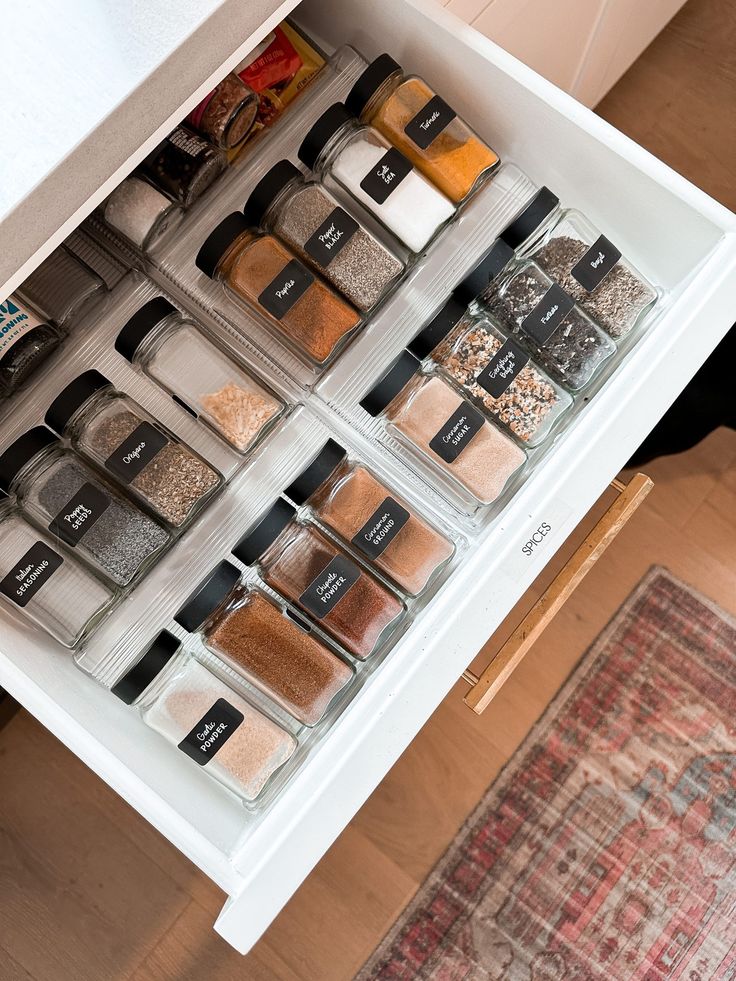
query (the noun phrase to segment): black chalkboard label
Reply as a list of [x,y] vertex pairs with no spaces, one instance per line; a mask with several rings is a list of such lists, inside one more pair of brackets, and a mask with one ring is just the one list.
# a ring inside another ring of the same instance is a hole
[[300,602],[316,619],[321,619],[328,615],[358,580],[360,576],[360,569],[345,556],[336,555],[325,568],[310,584],[300,597]]
[[340,207],[336,207],[305,243],[303,248],[322,268],[326,268],[334,258],[344,247],[359,228],[358,223],[346,212]]
[[621,258],[621,252],[602,234],[585,253],[571,271],[572,276],[586,291],[591,292],[596,289]]
[[0,592],[19,607],[24,608],[63,563],[63,558],[45,543],[39,541],[34,544],[0,582]]
[[469,444],[485,423],[481,413],[468,403],[463,401],[456,411],[452,414],[442,427],[429,443],[430,448],[446,463],[453,463]]
[[434,96],[404,127],[405,134],[421,149],[427,149],[434,140],[456,116],[455,111],[442,99],[438,96]]
[[390,148],[362,180],[360,186],[363,191],[380,205],[384,203],[389,196],[412,170],[412,164],[397,148]]
[[574,307],[574,300],[558,284],[553,284],[523,321],[521,327],[541,348],[545,345],[554,332]]
[[83,484],[77,492],[57,514],[49,525],[49,531],[70,546],[74,548],[110,505],[110,499],[104,492],[94,485],[88,482]]
[[223,698],[217,700],[209,710],[178,745],[179,749],[200,765],[205,765],[221,748],[234,733],[244,720],[243,714]]
[[105,467],[125,484],[130,483],[153,459],[170,442],[158,429],[148,422],[142,422],[132,432],[105,461]]
[[292,259],[265,288],[258,297],[259,304],[278,320],[281,320],[314,282],[314,276],[298,259]]
[[351,540],[354,547],[364,555],[372,560],[380,556],[410,518],[410,513],[389,495],[384,500],[358,532]]
[[519,345],[509,338],[496,353],[476,378],[476,382],[480,385],[495,399],[499,398],[509,387],[518,374],[528,363],[529,357]]

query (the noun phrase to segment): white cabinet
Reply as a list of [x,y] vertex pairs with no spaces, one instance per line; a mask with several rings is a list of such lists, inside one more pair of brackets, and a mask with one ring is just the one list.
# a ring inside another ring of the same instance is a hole
[[[495,521],[485,527],[473,548],[410,627],[266,812],[253,816],[186,765],[123,705],[79,674],[71,659],[9,623],[0,620],[0,683],[230,895],[215,928],[241,952],[253,944],[418,731],[488,637],[731,325],[736,305],[736,217],[580,105],[471,28],[429,0],[304,0],[296,14],[305,27],[330,48],[349,41],[370,58],[388,47],[403,65],[422,74],[508,159],[590,215],[599,226],[611,230],[639,267],[668,292],[655,322]],[[111,176],[83,170],[79,197],[94,203]],[[11,253],[7,279],[27,261],[35,246],[28,238]],[[543,521],[551,527],[542,547],[529,556],[521,548]],[[120,134],[129,155],[118,171],[129,170],[142,155],[129,134]],[[73,180],[75,161],[57,165],[66,182]],[[182,113],[167,109],[156,132]],[[357,340],[350,357],[361,357],[361,339]],[[191,77],[192,92],[205,86]]]

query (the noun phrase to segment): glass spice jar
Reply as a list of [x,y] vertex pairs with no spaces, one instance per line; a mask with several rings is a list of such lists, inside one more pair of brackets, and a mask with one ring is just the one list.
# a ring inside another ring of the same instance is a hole
[[385,294],[403,273],[404,264],[352,216],[345,211],[319,181],[305,181],[301,172],[288,160],[281,160],[272,167],[253,189],[245,205],[244,214],[250,224],[270,231],[288,244],[299,257],[318,271],[355,306],[362,311],[370,310]]
[[347,108],[364,122],[374,127],[396,147],[453,202],[458,203],[468,196],[483,176],[492,172],[499,164],[499,157],[441,97],[421,77],[405,74],[401,66],[385,52],[370,63],[354,84],[345,101]]
[[69,439],[74,449],[105,470],[169,525],[179,528],[190,522],[223,484],[223,477],[198,455],[152,417],[135,401],[115,389],[106,377],[94,369],[82,373],[66,386],[51,404],[44,420],[55,432]]
[[37,426],[21,435],[0,454],[0,490],[15,495],[24,514],[70,548],[102,576],[118,586],[129,586],[157,560],[171,540],[166,530],[121,495],[74,453],[62,447],[56,436],[47,427]]
[[102,207],[102,214],[105,222],[138,250],[146,252],[181,215],[179,206],[149,183],[136,176],[132,175],[123,180],[111,194]]
[[259,589],[242,583],[240,571],[229,562],[222,560],[198,587],[174,616],[174,620],[189,632],[199,631],[204,645],[303,724],[313,727],[322,719],[330,704],[353,677],[353,670],[318,639],[306,623],[300,626],[284,605],[278,603]]
[[179,640],[167,631],[161,631],[138,661],[113,685],[112,692],[125,703],[136,707],[145,724],[165,738],[214,779],[249,805],[256,801],[276,771],[282,767],[294,753],[297,743],[292,735],[250,704],[246,699],[182,648]]
[[224,152],[185,127],[179,125],[149,155],[139,167],[140,172],[154,185],[184,207],[189,207],[207,190],[227,166],[227,156]]
[[188,124],[217,146],[227,150],[232,149],[244,140],[255,121],[259,105],[258,95],[236,73],[229,73],[217,86],[185,119]]
[[146,374],[237,451],[246,453],[270,430],[285,411],[284,403],[239,367],[229,356],[207,337],[201,327],[178,311],[168,300],[159,296],[143,305],[123,326],[115,341],[115,349],[132,363],[141,367]]
[[295,508],[283,499],[278,499],[260,520],[231,551],[243,564],[255,566],[264,582],[318,622],[321,628],[355,657],[364,660],[376,651],[397,628],[405,612],[405,606],[396,595],[353,561],[336,542],[327,537],[310,522],[297,520]]
[[23,617],[42,629],[65,647],[74,648],[85,638],[108,611],[116,599],[115,594],[46,534],[33,527],[23,519],[16,505],[6,498],[0,501],[0,597]]
[[61,328],[78,321],[106,295],[107,289],[102,279],[64,245],[57,248],[27,277],[19,288],[19,295],[32,306],[44,312],[51,322]]
[[297,505],[308,505],[316,519],[328,527],[410,596],[415,596],[421,593],[449,562],[455,551],[454,544],[414,512],[409,504],[387,487],[364,464],[349,459],[346,450],[334,440],[329,439],[314,459],[284,492]]
[[59,346],[65,336],[65,332],[45,320],[42,314],[13,294],[0,304],[0,397],[9,397],[19,390]]
[[379,222],[416,254],[421,253],[444,224],[451,219],[455,211],[455,205],[417,170],[406,156],[374,128],[360,124],[342,103],[335,103],[323,113],[308,132],[298,151],[299,159],[320,177],[332,179],[377,218]]
[[478,504],[490,504],[500,496],[510,479],[526,462],[526,454],[514,441],[486,420],[482,413],[461,396],[449,382],[435,371],[421,372],[419,360],[406,349],[394,362],[381,379],[366,395],[360,404],[371,416],[382,416],[387,429],[434,468],[445,474],[467,491]]
[[284,340],[301,354],[321,366],[331,358],[360,324],[360,315],[323,280],[309,270],[274,235],[254,233],[243,214],[234,212],[217,225],[204,242],[196,258],[197,267],[211,278],[219,280],[238,298],[250,304],[278,329]]

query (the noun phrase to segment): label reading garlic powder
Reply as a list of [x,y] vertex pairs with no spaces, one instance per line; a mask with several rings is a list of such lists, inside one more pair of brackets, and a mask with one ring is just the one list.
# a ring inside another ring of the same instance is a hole
[[455,111],[442,99],[438,96],[434,96],[404,127],[405,134],[421,149],[427,149],[434,140],[456,116]]
[[360,188],[369,196],[379,204],[383,204],[399,184],[403,181],[413,168],[411,163],[397,148],[391,148],[380,158],[378,162],[361,181]]
[[314,277],[301,262],[295,259],[289,262],[265,288],[258,297],[259,304],[278,320],[281,320],[314,282]]
[[388,495],[358,532],[351,540],[351,544],[364,555],[370,559],[378,558],[410,518],[410,513],[395,500]]
[[243,714],[224,699],[218,699],[210,709],[178,745],[179,749],[200,765],[205,765],[234,733],[244,720]]
[[148,422],[143,422],[134,429],[130,434],[105,461],[105,467],[125,484],[130,483],[144,468],[167,444],[168,440],[161,432]]
[[462,402],[458,408],[449,418],[429,443],[430,449],[434,452],[446,463],[453,463],[481,429],[484,423],[483,415],[467,402]]
[[2,359],[11,347],[26,334],[37,327],[41,326],[45,323],[40,320],[30,311],[9,299],[0,305],[0,359]]
[[320,225],[310,238],[304,243],[304,249],[322,268],[326,268],[335,257],[349,241],[358,229],[358,223],[346,212],[341,207],[336,207]]
[[300,603],[317,618],[321,619],[328,615],[358,580],[360,576],[360,570],[354,563],[344,556],[338,554],[311,583],[299,598]]
[[28,603],[63,563],[63,557],[41,541],[34,544],[0,582],[0,592],[22,609]]
[[480,385],[494,398],[498,398],[504,394],[519,373],[529,361],[529,357],[521,347],[509,338],[496,353],[476,378],[476,382]]
[[553,284],[521,323],[521,329],[536,341],[539,346],[543,347],[573,308],[575,304],[573,298],[558,285]]
[[75,547],[89,530],[108,508],[110,504],[110,498],[102,491],[87,481],[79,489],[69,501],[57,514],[49,525],[49,531],[70,546]]
[[596,289],[621,258],[621,253],[605,236],[601,235],[586,252],[571,270],[571,275],[586,291],[591,292]]

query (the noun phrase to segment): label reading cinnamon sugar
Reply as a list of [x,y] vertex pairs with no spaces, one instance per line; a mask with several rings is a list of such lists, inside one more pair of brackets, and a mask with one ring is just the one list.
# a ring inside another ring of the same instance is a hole
[[308,611],[318,619],[322,619],[328,615],[358,580],[360,576],[360,569],[345,556],[336,555],[300,596],[299,601]]
[[351,544],[359,551],[369,559],[374,559],[380,556],[410,518],[410,514],[405,508],[388,495],[368,520],[351,540]]
[[182,741],[178,744],[178,748],[199,765],[205,765],[234,733],[244,720],[243,714],[223,698],[217,700],[211,708],[197,723]]
[[427,149],[433,141],[447,126],[456,116],[455,111],[442,99],[438,96],[434,96],[404,127],[405,134],[421,149]]
[[477,434],[484,424],[484,419],[481,413],[467,402],[463,401],[453,414],[449,418],[429,443],[430,449],[434,452],[446,463],[453,463]]

